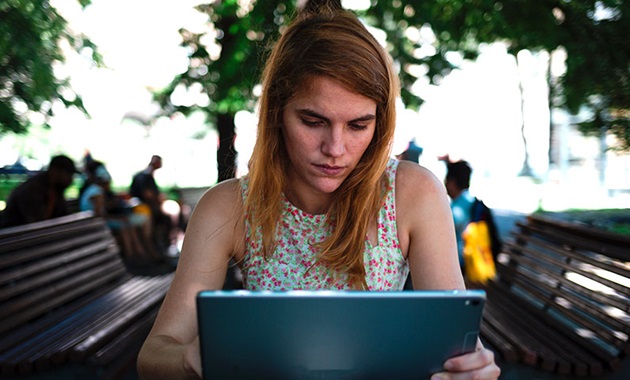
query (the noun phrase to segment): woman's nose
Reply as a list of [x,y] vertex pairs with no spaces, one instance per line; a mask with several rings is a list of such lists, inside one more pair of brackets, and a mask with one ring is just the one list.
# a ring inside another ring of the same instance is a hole
[[322,152],[326,155],[334,157],[338,157],[344,154],[345,150],[345,141],[342,128],[337,128],[333,126],[327,132],[324,137],[322,144]]

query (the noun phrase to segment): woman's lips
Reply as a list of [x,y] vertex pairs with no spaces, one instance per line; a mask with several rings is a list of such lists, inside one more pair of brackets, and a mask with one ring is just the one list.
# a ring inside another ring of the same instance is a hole
[[316,163],[315,167],[321,172],[329,176],[335,176],[340,174],[344,169],[344,168],[339,166],[321,165],[317,165]]

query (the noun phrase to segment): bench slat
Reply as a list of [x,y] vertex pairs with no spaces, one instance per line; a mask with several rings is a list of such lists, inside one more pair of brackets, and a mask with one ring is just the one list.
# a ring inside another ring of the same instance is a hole
[[630,352],[630,246],[630,238],[608,233],[602,233],[592,228],[533,215],[524,222],[517,222],[497,261],[497,277],[486,286],[487,300],[481,332],[482,338],[487,339],[507,361],[513,359],[560,375],[587,376],[602,376],[607,370],[614,371],[620,368],[622,359]]
[[627,262],[630,261],[630,253],[627,248],[630,246],[630,237],[605,231],[600,229],[590,227],[573,222],[567,222],[560,220],[552,219],[536,214],[528,216],[531,225],[541,225],[545,229],[553,228],[560,237],[569,239],[569,241],[580,241],[584,246],[596,251],[600,251],[603,255]]
[[[527,253],[540,259],[549,261],[551,263],[566,270],[578,273],[595,281],[614,289],[620,293],[626,295],[630,295],[630,289],[622,284],[608,279],[608,278],[596,275],[591,272],[582,269],[582,263],[591,265],[599,268],[605,271],[613,273],[623,278],[628,278],[628,269],[609,264],[602,260],[601,257],[597,258],[588,257],[587,255],[581,254],[573,248],[565,246],[561,249],[543,240],[536,237],[530,237],[527,241],[527,245],[523,247],[519,247],[512,244],[508,243],[508,247],[516,250],[525,249]],[[550,254],[555,254],[564,258],[565,262],[554,259]],[[527,246],[534,246],[537,248],[527,250]],[[570,259],[578,262],[576,264],[569,261]],[[522,240],[524,235],[518,235]]]
[[0,229],[0,240],[8,239],[14,236],[23,236],[32,233],[37,233],[41,231],[50,231],[59,226],[75,223],[83,223],[84,221],[93,219],[93,212],[89,211],[83,211],[74,213],[64,216],[33,223]]
[[15,297],[19,295],[36,289],[49,283],[59,280],[66,276],[70,276],[76,273],[98,265],[102,265],[111,258],[103,255],[99,255],[97,256],[93,256],[86,260],[78,261],[44,273],[28,281],[21,281],[19,285],[0,289],[0,302],[7,300],[8,298]]
[[[27,355],[20,360],[36,367],[46,369],[66,363],[73,348],[77,345],[86,340],[94,341],[95,344],[100,342],[93,339],[94,335],[99,333],[101,329],[107,328],[111,322],[116,320],[125,313],[129,314],[129,310],[133,308],[136,303],[145,302],[146,298],[155,299],[158,289],[153,289],[153,281],[148,278],[134,282],[133,287],[123,283],[107,295],[112,299],[108,303],[100,302],[99,307],[82,314],[75,323],[66,325],[65,331],[61,329],[55,332],[55,337],[49,336],[37,342],[30,342]],[[142,312],[139,308],[135,310]],[[127,289],[122,292],[122,288]]]
[[70,353],[70,358],[76,362],[83,362],[87,356],[95,352],[105,344],[103,343],[109,341],[130,325],[136,320],[138,315],[142,315],[147,310],[160,303],[170,283],[170,276],[164,278],[168,280],[160,283],[157,281],[152,281],[151,287],[151,291],[144,294],[139,302],[135,302],[124,309],[124,312],[118,315],[104,326],[98,329],[98,333],[93,334],[87,339],[78,344],[73,346]]
[[603,370],[599,358],[584,349],[582,345],[576,343],[561,330],[549,324],[547,319],[540,318],[538,311],[529,304],[512,299],[510,294],[506,293],[504,289],[491,285],[492,296],[507,301],[496,306],[500,309],[500,315],[506,320],[511,329],[514,324],[520,326],[518,339],[523,339],[523,335],[536,340],[536,344],[530,342],[530,347],[534,347],[540,357],[552,358],[554,364],[545,366],[542,360],[540,368],[566,375],[571,372],[581,376],[588,374],[597,375],[601,374]]
[[[62,247],[55,244],[66,244],[67,239],[75,238],[93,232],[100,232],[103,237],[103,227],[107,228],[102,219],[91,219],[87,219],[81,223],[78,222],[70,225],[66,225],[56,226],[53,231],[43,231],[39,234],[35,233],[14,236],[4,240],[0,240],[3,254],[0,260],[0,267],[4,267],[30,261],[39,257],[49,252],[46,246],[59,247],[61,252]],[[21,254],[10,254],[21,251]]]
[[[513,261],[518,264],[516,271],[504,271],[503,274],[512,281],[528,282],[524,286],[533,286],[532,284],[547,291],[549,296],[539,293],[539,299],[545,299],[552,307],[558,298],[566,299],[579,308],[584,314],[592,314],[598,320],[626,333],[630,327],[623,319],[615,318],[603,309],[603,305],[612,306],[618,306],[623,310],[628,310],[628,300],[596,292],[573,282],[567,278],[567,273],[582,273],[581,270],[572,271],[570,267],[558,264],[557,267],[564,268],[563,272],[549,270],[548,267],[540,265],[540,261],[521,254],[512,256]],[[527,251],[531,256],[538,255],[526,247],[521,252]],[[608,284],[603,279],[600,283]],[[595,276],[590,278],[594,280]]]
[[127,342],[138,342],[138,346],[131,349],[139,349],[142,343],[147,337],[159,310],[159,305],[149,311],[142,318],[138,320],[123,333],[119,335],[101,348],[95,353],[89,357],[88,362],[100,366],[107,366],[125,354],[130,348]]
[[53,298],[45,299],[29,308],[20,311],[0,322],[0,333],[4,333],[32,319],[42,315],[53,308],[60,307],[69,301],[101,286],[117,279],[121,275],[126,273],[122,270],[115,268],[114,270],[98,278],[91,277],[93,281],[75,287],[71,286],[73,284],[66,284],[69,286],[58,289],[57,295]]
[[[45,271],[49,268],[59,267],[71,262],[91,255],[95,252],[99,252],[115,247],[114,241],[109,239],[94,240],[90,236],[79,238],[80,241],[87,244],[77,245],[72,247],[68,244],[60,249],[68,253],[62,256],[57,255],[49,256],[28,265],[20,265],[3,272],[1,283],[6,284],[14,281],[18,279],[23,279],[40,272]],[[117,253],[117,249],[113,251]]]
[[122,368],[132,364],[153,322],[160,304],[172,280],[172,272],[147,277],[130,273],[122,259],[118,244],[103,219],[95,217],[89,212],[39,223],[0,230],[0,335],[0,376],[29,376],[63,367],[72,372],[79,370],[85,377],[85,369],[96,377],[109,373],[113,376]]

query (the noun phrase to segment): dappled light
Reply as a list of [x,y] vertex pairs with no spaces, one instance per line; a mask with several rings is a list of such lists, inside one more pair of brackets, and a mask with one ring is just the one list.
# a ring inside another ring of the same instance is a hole
[[[201,287],[230,289],[257,286],[288,290],[303,278],[318,286],[366,284],[363,289],[413,290],[411,274],[422,279],[415,289],[436,288],[427,278],[446,285],[485,291],[482,321],[475,333],[505,369],[517,364],[517,372],[505,372],[502,378],[626,378],[630,370],[630,40],[626,35],[630,7],[622,1],[338,0],[358,17],[343,43],[329,50],[306,38],[313,30],[342,38],[351,29],[327,29],[340,21],[323,11],[294,30],[287,24],[310,0],[41,0],[13,0],[0,3],[0,251],[6,256],[0,264],[0,373],[23,375],[67,364],[108,372],[108,379],[135,370],[139,344],[146,337],[178,267],[173,295],[191,294]],[[476,222],[492,228],[484,262],[493,271],[485,277],[473,276],[470,242],[460,230]],[[416,236],[431,222],[435,240],[452,238],[451,216],[458,242],[440,241],[439,253],[461,253],[461,266],[432,277],[417,256],[430,263],[457,264],[444,255],[432,261],[425,251],[439,245]],[[163,325],[176,320],[184,342],[193,340],[191,302],[178,314],[172,310],[176,297],[169,297]],[[397,255],[378,274],[359,249]],[[455,194],[451,167],[459,161],[467,162],[466,185]],[[305,70],[283,67],[280,81],[262,68],[269,57]],[[22,205],[37,205],[39,220],[14,223]],[[51,157],[62,154],[70,167],[55,176]],[[467,197],[484,204],[484,221],[477,221],[477,208],[459,201]],[[342,66],[350,82],[328,78],[325,74]],[[284,52],[270,47],[287,30],[288,41]],[[320,224],[300,231],[308,210]],[[431,217],[422,219],[397,203],[401,200]],[[357,207],[343,199],[348,193],[365,202]],[[381,203],[379,224],[368,221]],[[520,375],[523,366],[538,371],[536,376]],[[389,183],[381,198],[373,185]],[[426,208],[431,195],[444,201]],[[250,162],[257,139],[260,144],[255,161]],[[144,190],[130,185],[144,177]],[[39,198],[17,198],[21,190]],[[426,194],[416,185],[434,184]],[[369,164],[376,152],[382,166]],[[624,366],[622,377],[607,376]],[[322,56],[330,62],[312,66]],[[371,287],[370,278],[386,287]],[[187,227],[186,250],[181,254]]]
[[[392,155],[398,155],[412,138],[424,150],[418,161],[440,178],[444,175],[444,166],[436,157],[446,154],[468,160],[474,169],[471,191],[487,200],[492,207],[528,213],[540,208],[548,209],[618,207],[628,200],[628,158],[610,151],[606,153],[607,170],[599,175],[600,145],[596,139],[580,137],[574,130],[575,117],[549,110],[548,74],[559,79],[566,71],[566,50],[557,49],[552,52],[521,50],[514,56],[505,43],[483,43],[475,61],[456,51],[443,51],[442,40],[455,37],[450,30],[434,31],[429,23],[416,24],[402,18],[398,26],[411,44],[409,54],[419,61],[401,65],[400,70],[418,79],[409,89],[425,101],[417,111],[400,102],[400,121]],[[225,33],[208,20],[217,20],[217,11],[209,15],[192,8],[201,2],[192,0],[162,5],[147,1],[128,4],[124,15],[118,14],[122,2],[95,0],[83,13],[74,2],[53,2],[76,32],[85,33],[96,44],[105,64],[103,68],[95,67],[85,56],[91,47],[79,54],[66,50],[67,62],[55,69],[72,77],[72,85],[82,97],[90,118],[75,110],[55,107],[55,116],[46,120],[52,129],[30,134],[29,138],[6,136],[0,139],[0,167],[30,160],[31,167],[42,167],[52,152],[63,151],[78,160],[86,149],[110,164],[115,185],[124,186],[135,166],[152,150],[169,158],[159,181],[178,187],[210,186],[216,182],[216,173],[199,178],[199,172],[215,172],[216,159],[203,159],[216,153],[212,136],[189,131],[200,128],[213,129],[204,118],[204,109],[227,109],[225,104],[215,104],[214,96],[222,96],[222,73],[210,67],[220,57]],[[159,112],[150,93],[166,86],[172,77],[186,72],[192,80],[208,77],[210,82],[180,83],[174,87],[168,102],[183,112],[178,116],[151,118]],[[253,125],[236,127],[249,132],[237,134],[236,139],[244,147],[237,157],[238,173],[246,174],[248,157],[255,134],[255,118],[249,117],[245,122]],[[433,59],[442,53],[454,68],[447,76],[421,60]],[[418,8],[397,1],[391,5],[410,20],[418,16]],[[264,43],[266,31],[250,28],[244,33],[249,43]],[[238,17],[243,18],[254,12],[255,1],[237,1]],[[342,3],[349,9],[366,12],[372,4],[368,1],[346,0]],[[122,122],[131,112],[149,120],[143,129]],[[284,23],[288,9],[282,2],[273,11],[277,25]],[[593,16],[599,20],[614,19],[615,13],[599,6]],[[207,56],[194,56],[187,62],[191,47],[205,49]],[[123,158],[109,147],[120,144],[132,157]],[[193,41],[198,34],[197,44],[186,48],[180,46],[182,35]],[[555,122],[563,138],[549,134],[550,118]],[[370,27],[380,41],[387,47],[385,31]],[[141,22],[132,15],[141,9],[146,15]],[[255,110],[244,104],[240,111],[254,115]],[[252,82],[250,92],[255,96],[261,90]],[[64,97],[74,99],[75,93],[65,89]],[[521,176],[525,159],[529,172],[527,176]],[[111,29],[111,20],[117,13],[116,29]],[[32,139],[45,140],[41,146]],[[613,193],[606,189],[622,189]]]

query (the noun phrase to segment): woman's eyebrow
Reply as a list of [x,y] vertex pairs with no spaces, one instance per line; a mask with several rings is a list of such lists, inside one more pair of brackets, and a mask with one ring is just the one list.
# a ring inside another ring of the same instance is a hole
[[[330,119],[322,115],[311,109],[305,108],[303,109],[298,109],[297,112],[299,114],[320,119],[326,122],[326,123],[330,123]],[[365,114],[367,115],[360,116],[356,118],[349,121],[350,123],[370,121],[376,119],[376,116],[373,114]]]

